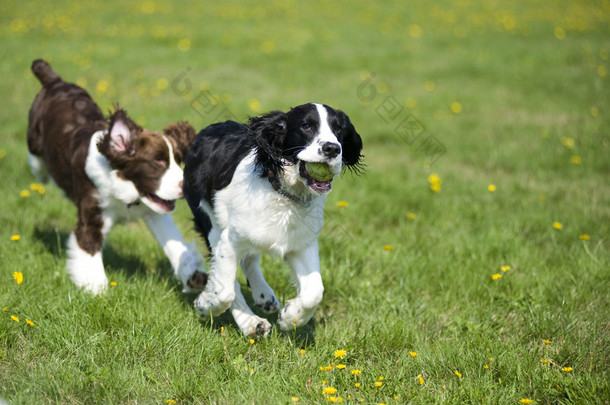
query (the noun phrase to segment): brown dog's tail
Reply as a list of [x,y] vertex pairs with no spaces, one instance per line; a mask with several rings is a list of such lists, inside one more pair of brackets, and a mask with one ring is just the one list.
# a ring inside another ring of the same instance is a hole
[[47,62],[41,59],[38,59],[33,61],[31,68],[36,77],[39,79],[44,88],[55,82],[61,80],[60,76],[55,73]]

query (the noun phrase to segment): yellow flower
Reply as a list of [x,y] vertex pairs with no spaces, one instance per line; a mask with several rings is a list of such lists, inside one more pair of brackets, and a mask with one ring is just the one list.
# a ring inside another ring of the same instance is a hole
[[567,373],[571,372],[572,370],[573,372],[573,368],[571,367],[563,367],[561,370]]
[[422,385],[424,384],[424,380],[421,374],[416,377],[419,384]]
[[303,349],[300,349],[300,354],[303,355],[307,352]]
[[30,197],[30,191],[28,190],[21,190],[20,192],[20,196],[24,198],[29,197]]
[[342,208],[347,207],[349,205],[348,202],[344,201],[340,201],[337,203],[337,207]]
[[23,276],[22,272],[14,272],[13,274],[13,278],[14,278],[17,284],[21,284],[23,281]]
[[489,360],[490,363],[493,362],[494,358],[492,357],[490,357]]
[[335,394],[337,391],[337,389],[333,387],[325,387],[323,390],[323,394],[330,395]]
[[255,343],[254,339],[250,339],[249,341],[250,345],[253,345]]
[[174,400],[172,399],[168,399],[167,398],[166,403],[172,405],[178,403]]
[[453,102],[452,102],[450,107],[452,112],[455,114],[460,114],[462,111],[462,106],[459,102],[455,101]]
[[564,227],[563,226],[560,222],[555,221],[554,223],[553,221],[553,228],[558,229],[556,230],[560,230]]
[[570,160],[572,164],[579,165],[583,162],[582,161],[581,157],[577,155],[573,155]]
[[11,315],[10,318],[15,322],[19,322],[19,318],[13,315]]
[[30,320],[26,318],[26,323],[30,326],[35,326],[34,322],[33,322]]
[[383,382],[379,381],[377,381],[374,383],[375,387],[381,387],[383,384]]
[[551,340],[543,339],[543,343],[546,345],[550,345],[552,343]]
[[385,251],[392,251],[394,250],[393,246],[388,244],[389,245],[384,245],[384,247],[383,247]]
[[546,359],[542,359],[539,361],[543,364],[548,364],[549,362],[550,361]]
[[489,365],[484,365],[484,369],[488,370],[490,368]]
[[417,215],[411,212],[407,212],[407,215],[406,213],[407,218],[412,220],[415,219],[416,216]]
[[409,351],[409,355],[413,358],[417,356],[418,354],[417,352]]
[[294,396],[292,397],[291,398],[291,402],[296,403],[300,401],[300,399],[298,397]]
[[161,78],[156,81],[156,86],[159,90],[163,90],[167,88],[169,84],[169,81],[165,78]]
[[111,283],[110,281],[110,286],[114,287],[117,286],[117,282],[113,281]]
[[4,150],[0,150],[0,159],[3,159],[6,155],[6,151]]
[[184,52],[188,51],[191,47],[191,40],[187,38],[182,38],[184,39],[180,39],[177,45],[179,50]]
[[424,84],[425,90],[429,92],[430,92],[434,91],[436,86],[435,82],[431,81],[426,81]]
[[3,310],[5,312],[7,312],[7,307],[4,307]]
[[338,350],[337,349],[334,353],[334,357],[344,359],[342,358],[346,355],[346,351],[342,349]]
[[338,364],[336,367],[340,370],[342,370],[346,368],[347,367],[343,364]]
[[247,103],[249,108],[253,111],[256,112],[260,112],[261,110],[261,105],[260,101],[254,98],[250,99],[249,99]]
[[19,241],[20,239],[20,235],[16,234],[14,235],[12,235],[11,238],[12,241]]
[[534,402],[532,399],[527,398],[523,398],[518,401],[522,404],[530,404]]
[[557,39],[562,40],[565,38],[566,34],[566,33],[563,27],[559,26],[556,26],[554,30],[554,34]]
[[493,184],[491,184],[488,186],[488,190],[491,192],[495,192],[496,190],[496,186]]
[[505,265],[500,267],[501,271],[505,272],[511,269],[511,266]]
[[222,333],[220,334],[224,333],[224,329],[225,331],[224,326],[221,326],[220,332]]
[[502,278],[502,274],[499,274],[497,273],[492,275],[492,280],[494,280],[494,281],[499,279]]
[[351,369],[351,374],[352,374],[356,376],[360,375],[361,373],[361,371],[357,369],[353,369],[352,371]]
[[582,240],[590,240],[590,236],[587,234],[583,234],[579,236],[579,239]]
[[354,384],[356,388],[358,388],[362,385],[360,384],[362,383],[358,382]]
[[454,373],[457,377],[462,378],[462,374],[456,370],[455,372],[454,370]]
[[423,33],[422,27],[416,24],[410,24],[408,28],[408,32],[410,37],[416,39],[421,38],[421,37]]
[[562,137],[561,140],[561,144],[565,147],[569,149],[570,149],[574,148],[575,144],[575,140],[573,138],[569,137]]

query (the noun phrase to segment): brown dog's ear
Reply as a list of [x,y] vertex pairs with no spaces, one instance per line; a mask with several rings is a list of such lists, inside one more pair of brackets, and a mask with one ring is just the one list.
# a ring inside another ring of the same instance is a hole
[[191,125],[186,122],[181,121],[173,124],[168,125],[163,131],[165,135],[169,136],[175,140],[183,156],[186,156],[189,150],[190,146],[196,135],[196,131]]

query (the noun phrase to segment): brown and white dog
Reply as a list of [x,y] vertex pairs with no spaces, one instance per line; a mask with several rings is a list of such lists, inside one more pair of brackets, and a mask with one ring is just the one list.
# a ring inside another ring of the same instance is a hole
[[199,255],[185,243],[169,214],[175,207],[175,200],[183,197],[182,192],[183,172],[180,166],[195,135],[195,130],[185,121],[166,126],[162,134],[142,128],[129,118],[124,110],[116,106],[108,121],[85,90],[62,80],[44,60],[34,60],[32,70],[43,85],[30,110],[27,135],[30,167],[38,180],[44,182],[51,177],[77,207],[78,219],[76,229],[69,235],[67,271],[75,284],[97,294],[106,288],[108,282],[104,269],[101,252],[105,236],[115,223],[142,218],[163,249],[173,267],[175,276],[184,284],[185,291],[202,289],[207,281],[207,275],[198,269],[203,263]]

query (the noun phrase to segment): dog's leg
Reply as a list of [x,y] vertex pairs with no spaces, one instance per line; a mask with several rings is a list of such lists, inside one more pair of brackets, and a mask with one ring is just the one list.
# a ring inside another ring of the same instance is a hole
[[169,214],[163,215],[152,213],[144,218],[147,225],[156,239],[163,249],[171,264],[174,270],[174,274],[183,284],[183,292],[201,291],[205,287],[207,280],[207,274],[201,269],[204,265],[203,260],[194,247],[189,246],[183,239],[172,218]]
[[245,335],[252,336],[256,335],[267,336],[271,329],[271,324],[266,320],[255,315],[248,306],[241,292],[241,288],[239,282],[235,279],[235,298],[232,303],[230,309],[235,321],[240,329]]
[[322,299],[324,289],[320,273],[319,257],[318,252],[318,243],[316,241],[308,247],[300,251],[290,253],[286,255],[286,260],[293,271],[295,277],[298,290],[297,297],[288,301],[280,312],[278,319],[278,324],[282,330],[287,330],[304,325],[311,319],[318,305]]
[[275,312],[279,309],[280,305],[273,291],[264,278],[260,266],[261,255],[248,255],[241,260],[241,267],[248,281],[248,283],[252,290],[252,297],[256,306],[260,307],[265,313],[271,313]]
[[212,249],[212,259],[210,272],[206,286],[195,301],[194,305],[199,315],[204,317],[220,315],[229,308],[235,297],[235,290],[234,286],[236,275],[238,256],[233,244],[229,237],[229,233],[228,229],[224,229],[220,235],[219,241]]
[[98,206],[98,200],[92,196],[87,196],[80,201],[78,209],[78,224],[76,230],[69,235],[67,250],[67,271],[72,281],[77,285],[95,294],[99,294],[107,287],[108,281],[104,269],[101,252],[105,235],[112,225],[112,217],[104,218],[101,210]]

